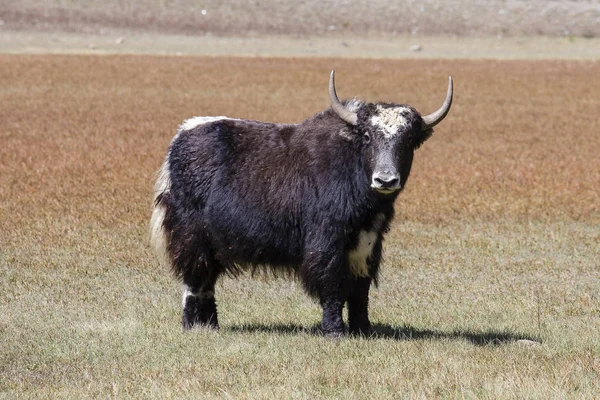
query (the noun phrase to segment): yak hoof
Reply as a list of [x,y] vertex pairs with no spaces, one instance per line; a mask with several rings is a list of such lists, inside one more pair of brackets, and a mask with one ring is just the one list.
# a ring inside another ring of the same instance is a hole
[[370,326],[368,327],[363,327],[352,329],[350,329],[350,333],[352,336],[365,337],[370,337],[373,333],[373,332]]
[[193,313],[185,312],[189,310],[184,310],[182,318],[182,326],[184,330],[189,330],[193,328],[199,327],[203,327],[213,329],[219,329],[218,319],[216,313],[207,314],[207,312]]
[[185,332],[194,328],[206,328],[210,329],[219,330],[219,326],[218,322],[208,321],[193,321],[187,320],[184,318],[182,322],[182,327]]

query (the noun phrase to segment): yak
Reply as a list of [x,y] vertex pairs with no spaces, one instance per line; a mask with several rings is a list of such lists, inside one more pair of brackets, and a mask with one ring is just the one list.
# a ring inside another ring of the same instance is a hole
[[194,117],[183,122],[171,142],[165,160],[157,174],[150,230],[153,247],[183,284],[182,308],[182,325],[185,330],[197,326],[219,327],[214,285],[222,274],[235,276],[244,271],[283,271],[300,280],[307,293],[318,300],[322,308],[321,332],[328,337],[340,337],[346,333],[342,309],[348,305],[348,330],[351,334],[370,335],[371,329],[368,313],[368,298],[371,284],[376,284],[382,256],[382,243],[394,214],[394,202],[405,185],[410,172],[415,150],[432,135],[432,128],[445,118],[452,104],[453,82],[450,76],[445,101],[438,110],[422,117],[412,106],[393,103],[370,103],[355,99],[340,101],[336,95],[333,70],[328,81],[331,107],[297,124],[281,124],[223,117]]

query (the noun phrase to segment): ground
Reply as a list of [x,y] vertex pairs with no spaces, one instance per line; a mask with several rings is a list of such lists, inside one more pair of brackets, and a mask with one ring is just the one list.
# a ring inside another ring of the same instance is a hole
[[[418,37],[423,51],[395,50],[385,38],[332,37],[316,38],[258,35],[254,38],[190,37],[183,32],[122,31],[111,25],[104,34],[12,28],[0,37],[0,234],[0,397],[105,397],[394,398],[403,397],[597,398],[600,393],[600,227],[600,137],[597,132],[597,114],[600,107],[600,66],[595,60],[596,38],[510,37],[507,53],[453,56],[450,43],[508,43],[496,37]],[[409,103],[425,114],[436,109],[444,98],[448,74],[455,78],[455,100],[449,116],[418,151],[406,190],[398,199],[396,221],[386,241],[382,281],[372,295],[371,308],[375,337],[326,340],[317,332],[321,309],[292,281],[265,277],[225,279],[217,286],[221,331],[197,330],[183,334],[180,325],[180,286],[150,252],[147,232],[154,175],[179,122],[193,115],[217,115],[294,123],[328,107],[327,83],[330,69],[335,68],[339,96]],[[261,43],[260,56],[271,50],[304,57],[232,57],[216,44],[209,53],[193,45],[193,41],[237,46],[234,54],[249,56],[251,43]],[[514,50],[532,43],[547,43],[553,49],[534,59]],[[325,43],[314,56],[305,51],[307,40]],[[573,55],[571,44],[588,53]],[[367,52],[343,53],[359,46]],[[170,47],[183,45],[180,57]],[[33,37],[29,50],[21,44]],[[151,55],[158,46],[165,54]]]

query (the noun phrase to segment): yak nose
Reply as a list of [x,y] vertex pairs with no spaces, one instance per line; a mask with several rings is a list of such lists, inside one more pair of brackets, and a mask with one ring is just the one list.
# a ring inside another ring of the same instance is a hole
[[399,176],[395,173],[388,171],[384,171],[382,172],[374,172],[372,179],[372,187],[376,189],[394,190],[399,188],[400,182]]

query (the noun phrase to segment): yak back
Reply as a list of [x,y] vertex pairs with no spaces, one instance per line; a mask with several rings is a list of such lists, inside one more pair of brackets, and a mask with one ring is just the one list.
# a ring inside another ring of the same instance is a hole
[[190,225],[203,231],[195,233],[209,240],[216,259],[231,272],[250,266],[267,265],[295,270],[302,262],[308,247],[314,251],[326,251],[333,246],[351,247],[356,241],[360,230],[369,228],[377,213],[384,211],[387,217],[392,216],[391,203],[382,209],[375,195],[369,189],[369,178],[364,166],[361,139],[354,136],[346,125],[330,109],[296,125],[275,124],[255,121],[226,119],[208,123],[180,133],[171,144],[169,159],[171,184],[170,199],[174,227]]

